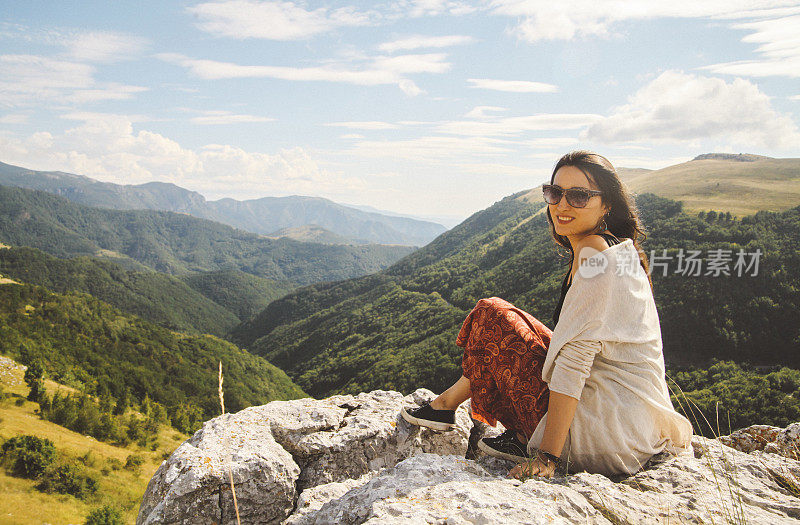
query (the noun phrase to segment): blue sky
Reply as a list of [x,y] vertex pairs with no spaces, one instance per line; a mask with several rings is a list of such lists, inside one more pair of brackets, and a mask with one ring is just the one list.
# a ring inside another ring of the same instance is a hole
[[572,149],[589,148],[607,156],[616,167],[660,168],[712,151],[747,152],[779,157],[800,157],[800,1],[647,1],[635,2],[507,0],[476,2],[422,0],[382,3],[219,0],[206,2],[0,2],[0,161],[41,170],[60,170],[127,185],[159,179],[198,191],[208,198],[311,195],[403,213],[460,220],[510,194],[545,182],[558,156]]

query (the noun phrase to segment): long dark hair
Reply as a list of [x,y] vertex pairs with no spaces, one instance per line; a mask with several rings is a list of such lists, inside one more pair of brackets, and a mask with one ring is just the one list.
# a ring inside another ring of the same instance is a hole
[[[647,239],[645,228],[640,219],[638,209],[631,194],[619,177],[614,167],[605,157],[593,152],[582,150],[576,150],[562,156],[556,164],[551,175],[550,184],[553,184],[556,173],[561,167],[571,166],[579,169],[604,192],[600,196],[602,202],[610,208],[609,214],[599,221],[594,232],[598,233],[604,231],[602,223],[604,219],[609,232],[620,238],[631,238],[638,253],[641,265],[645,271],[652,291],[653,285],[649,270],[649,263],[645,252],[641,249],[639,238]],[[556,233],[548,205],[546,212],[552,235],[557,244],[567,248],[570,252],[568,274],[574,259],[574,252],[568,238]]]

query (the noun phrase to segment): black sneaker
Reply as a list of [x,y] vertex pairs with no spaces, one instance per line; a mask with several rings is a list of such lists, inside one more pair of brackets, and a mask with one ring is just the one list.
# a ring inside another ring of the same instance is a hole
[[500,458],[518,462],[524,461],[531,458],[527,451],[527,444],[520,441],[515,429],[508,429],[499,436],[488,438],[482,438],[478,443],[478,448],[489,455]]
[[408,422],[412,424],[436,430],[445,431],[455,429],[455,410],[438,410],[431,407],[430,402],[426,402],[419,407],[415,408],[403,408],[401,412],[403,418]]

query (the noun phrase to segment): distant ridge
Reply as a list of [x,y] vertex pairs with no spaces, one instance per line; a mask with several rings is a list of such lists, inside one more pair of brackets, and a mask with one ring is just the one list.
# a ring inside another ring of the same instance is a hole
[[283,228],[274,232],[266,237],[275,239],[286,237],[305,242],[313,242],[325,244],[367,244],[366,241],[355,239],[349,239],[336,234],[316,224],[309,224],[296,227]]
[[241,201],[230,198],[209,201],[201,194],[170,183],[152,182],[136,185],[123,185],[98,181],[88,177],[61,172],[36,171],[0,162],[0,184],[50,192],[79,204],[121,210],[144,209],[182,213],[217,222],[262,235],[270,235],[284,228],[301,228],[312,223],[318,225],[343,239],[334,242],[335,237],[329,236],[325,242],[340,244],[356,244],[377,243],[420,247],[428,243],[447,230],[442,224],[418,218],[360,209],[319,197],[304,196],[266,197]]
[[696,156],[692,161],[703,160],[727,160],[741,162],[751,162],[759,160],[773,159],[770,157],[752,154],[747,154],[741,153],[737,154],[729,153],[707,153]]

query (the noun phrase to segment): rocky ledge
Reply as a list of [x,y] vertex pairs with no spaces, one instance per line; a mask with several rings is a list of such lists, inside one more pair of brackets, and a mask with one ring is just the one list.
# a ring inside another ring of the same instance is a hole
[[137,524],[236,524],[237,518],[229,482],[232,476],[241,523],[309,524],[524,523],[796,523],[800,518],[800,422],[783,429],[758,425],[715,440],[696,436],[693,440],[693,454],[656,456],[635,475],[618,479],[583,472],[549,479],[516,480],[506,477],[513,464],[480,454],[474,445],[481,436],[502,431],[471,420],[466,402],[457,410],[455,431],[439,432],[410,425],[400,416],[400,409],[436,397],[432,391],[421,389],[409,395],[388,391],[274,402],[213,418],[163,462],[149,483],[140,508]]

